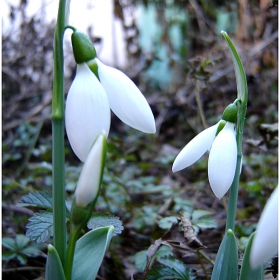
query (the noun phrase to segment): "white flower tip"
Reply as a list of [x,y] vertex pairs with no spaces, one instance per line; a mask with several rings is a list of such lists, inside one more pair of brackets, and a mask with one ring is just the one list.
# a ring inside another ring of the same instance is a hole
[[234,128],[234,124],[228,122],[225,126],[215,139],[211,148],[209,157],[208,166],[208,174],[210,185],[214,193],[218,199],[222,198],[231,186],[234,178],[236,168],[237,158],[237,146],[235,136]]
[[150,121],[148,129],[146,133],[155,134],[156,132],[156,127],[154,119]]
[[176,159],[179,157],[177,157],[174,162],[172,166],[172,172],[174,173],[179,171],[183,169],[185,168],[181,166],[183,165],[179,163],[181,162]]
[[110,106],[115,115],[122,121],[128,125],[142,132],[147,133],[154,134],[156,131],[156,127],[154,117],[150,107],[145,97],[131,79],[122,72],[118,70],[108,66],[104,65],[99,59],[95,59],[98,66],[98,72],[100,79],[102,85],[106,91],[109,100]]
[[88,156],[87,157],[81,172],[77,185],[75,193],[76,200],[76,204],[81,207],[85,207],[95,199],[98,194],[100,186],[104,165],[106,146],[106,134],[102,132],[98,136],[92,147]]
[[278,186],[272,194],[267,203],[263,211],[258,224],[256,233],[253,242],[250,255],[250,263],[252,268],[254,269],[258,267],[266,261],[276,255],[278,250]]

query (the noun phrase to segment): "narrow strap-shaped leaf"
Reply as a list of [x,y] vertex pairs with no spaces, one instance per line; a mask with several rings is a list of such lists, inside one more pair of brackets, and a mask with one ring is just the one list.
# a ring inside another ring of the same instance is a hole
[[237,280],[238,276],[238,254],[236,240],[233,232],[230,228],[226,233],[223,239],[221,244],[216,258],[214,267],[213,272],[211,278],[213,280]]
[[45,279],[48,280],[65,280],[64,271],[62,266],[61,261],[55,247],[50,244],[48,247],[48,256],[46,266],[46,270]]
[[105,254],[109,245],[114,232],[114,226],[109,226],[96,229],[89,232],[83,236],[77,241],[76,246],[73,265],[72,274],[72,279],[87,280],[91,280],[95,279]]
[[254,233],[250,236],[243,258],[243,260],[241,269],[240,280],[263,280],[264,278],[264,272],[263,265],[262,265],[258,268],[253,270],[250,265],[250,255],[252,244],[254,237],[255,233]]
[[248,94],[247,84],[246,77],[243,65],[239,56],[230,38],[226,32],[225,31],[221,31],[222,34],[226,40],[231,52],[234,65],[235,72],[237,84],[238,98],[242,100],[243,101],[247,102]]

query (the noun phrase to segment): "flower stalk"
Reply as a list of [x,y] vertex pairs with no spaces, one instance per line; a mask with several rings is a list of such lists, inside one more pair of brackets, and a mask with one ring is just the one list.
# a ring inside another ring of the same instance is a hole
[[221,33],[225,38],[231,52],[234,65],[235,72],[237,84],[237,90],[238,94],[236,104],[238,107],[237,130],[236,138],[237,144],[237,161],[234,179],[230,189],[227,218],[226,225],[226,233],[229,228],[234,232],[237,205],[238,193],[238,189],[240,177],[241,164],[242,160],[242,142],[245,119],[247,107],[248,96],[248,92],[246,76],[244,68],[240,58],[231,40],[226,32],[222,31]]
[[54,72],[52,106],[52,128],[53,132],[52,134],[53,148],[52,153],[53,179],[53,227],[54,245],[60,258],[62,265],[65,265],[66,247],[66,219],[65,196],[65,191],[64,150],[64,70],[63,43],[64,29],[67,23],[69,11],[70,0],[60,0],[57,20],[54,37]]

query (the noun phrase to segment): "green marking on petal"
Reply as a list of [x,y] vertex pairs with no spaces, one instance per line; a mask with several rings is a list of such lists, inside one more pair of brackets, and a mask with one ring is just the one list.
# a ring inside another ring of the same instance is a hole
[[88,61],[87,64],[90,69],[95,75],[98,79],[100,82],[100,79],[98,73],[98,64],[95,62],[97,61],[93,59],[93,60]]
[[216,132],[215,136],[217,136],[224,127],[226,125],[226,121],[225,120],[221,120],[219,123],[219,125]]

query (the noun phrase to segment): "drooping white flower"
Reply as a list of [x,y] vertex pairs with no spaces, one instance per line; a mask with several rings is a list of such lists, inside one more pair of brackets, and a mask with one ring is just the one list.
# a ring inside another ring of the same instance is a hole
[[82,32],[72,27],[73,31],[71,38],[74,56],[77,63],[77,69],[76,76],[70,89],[66,101],[65,116],[66,130],[72,149],[81,161],[85,161],[92,145],[100,131],[103,129],[108,137],[110,126],[110,106],[113,111],[122,121],[136,129],[146,133],[156,133],[155,122],[152,112],[148,103],[143,95],[137,87],[125,74],[118,70],[107,66],[100,62],[96,57],[96,52],[94,47],[88,36]]
[[108,66],[104,65],[100,60],[96,58],[95,60],[98,66],[98,74],[102,85],[105,89],[110,103],[110,107],[117,117],[125,123],[130,126],[145,133],[155,133],[156,131],[155,123],[153,114],[149,105],[147,101],[136,85],[122,72],[118,70]]
[[252,269],[256,268],[269,259],[276,255],[278,251],[278,186],[274,191],[269,199],[266,204],[264,209],[262,213],[258,224],[257,229],[253,242],[250,255],[250,262]]
[[110,126],[110,109],[108,99],[104,89],[96,77],[89,68],[86,63],[77,64],[76,76],[71,86],[67,97],[65,111],[65,122],[67,135],[71,146],[74,152],[81,161],[85,161],[96,138],[103,129],[108,137]]
[[211,148],[208,163],[208,174],[210,185],[213,191],[217,198],[221,199],[229,189],[232,183],[234,178],[237,160],[237,148],[236,137],[234,129],[234,124],[230,122],[227,122],[224,128],[220,132],[215,139]]
[[176,172],[188,167],[194,163],[199,159],[205,154],[208,149],[209,151],[215,138],[215,134],[216,134],[219,123],[217,123],[217,124],[206,129],[200,133],[189,142],[182,150],[177,156],[173,164],[172,169],[173,172]]
[[[172,167],[172,171],[176,172],[189,166],[201,158],[206,151],[210,150],[208,165],[208,175],[210,184],[213,191],[217,198],[221,199],[231,186],[235,173],[237,158],[237,145],[235,135],[235,124],[232,122],[222,120],[215,125],[203,131],[191,140],[176,157]],[[225,124],[221,131],[216,135],[219,126]]]
[[103,133],[98,136],[91,149],[87,157],[81,172],[77,185],[75,192],[76,205],[81,207],[85,207],[93,201],[96,197],[99,191],[100,186],[103,172],[105,158],[106,148],[106,135],[104,131]]

